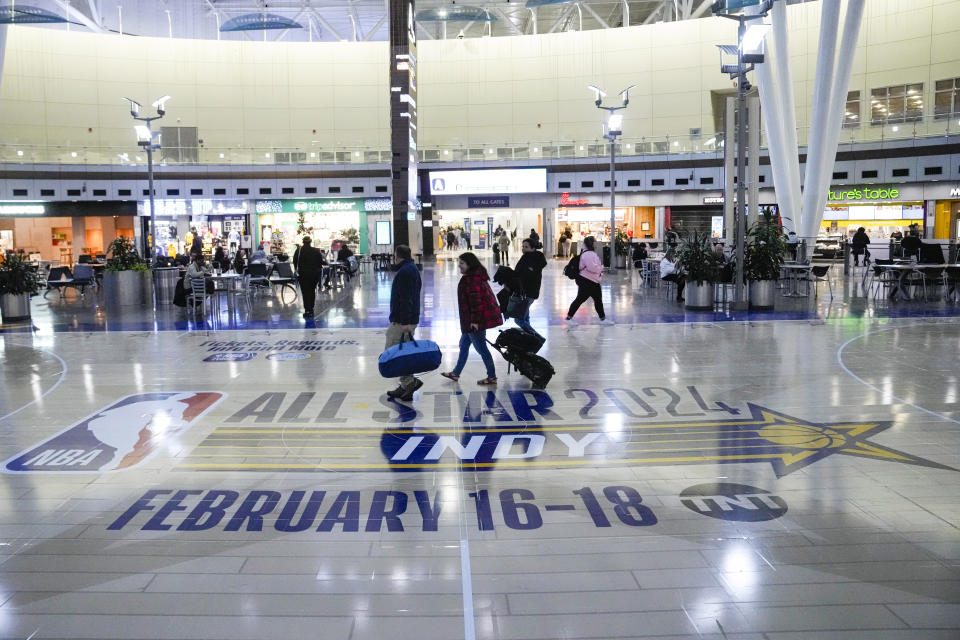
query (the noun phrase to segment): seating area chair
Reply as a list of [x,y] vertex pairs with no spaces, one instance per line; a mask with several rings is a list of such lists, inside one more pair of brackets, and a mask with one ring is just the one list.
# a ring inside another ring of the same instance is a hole
[[812,266],[808,276],[808,280],[813,283],[814,287],[815,300],[819,292],[817,285],[821,282],[827,282],[828,284],[831,301],[834,297],[832,283],[829,274],[830,265],[822,266],[817,266]]
[[89,264],[93,262],[93,257],[89,254],[81,254],[78,258],[78,264]]
[[190,278],[191,287],[191,291],[188,297],[188,303],[192,304],[194,308],[194,313],[198,309],[202,310],[204,317],[207,313],[207,302],[213,294],[206,293],[206,280],[202,277],[196,278]]
[[888,260],[878,259],[874,261],[870,274],[870,278],[866,286],[872,292],[875,299],[880,297],[881,292],[885,298],[889,294],[896,284],[899,278],[899,274],[890,270],[882,269],[881,266],[893,264],[893,260]]
[[291,263],[287,262],[280,262],[275,265],[274,270],[274,275],[270,281],[272,285],[279,285],[281,288],[281,299],[283,299],[283,292],[288,288],[293,291],[296,300],[297,295],[296,280]]
[[86,287],[93,287],[97,286],[95,273],[92,267],[87,264],[78,264],[73,273],[73,280],[71,285],[75,290],[79,289],[81,296],[85,296]]
[[952,302],[956,302],[960,301],[960,268],[956,267],[948,267],[945,272],[944,277],[944,285],[946,289],[945,298]]
[[73,277],[69,267],[58,267],[51,267],[48,273],[46,283],[46,288],[43,295],[46,297],[50,290],[56,290],[62,299],[64,296],[63,290],[73,285]]
[[271,286],[268,278],[269,272],[268,265],[260,263],[248,264],[246,272],[250,277],[249,280],[250,286],[254,288],[262,288]]

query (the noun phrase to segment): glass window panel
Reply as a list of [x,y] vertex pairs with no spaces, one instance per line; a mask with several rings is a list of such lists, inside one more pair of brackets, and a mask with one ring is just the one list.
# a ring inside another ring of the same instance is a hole
[[940,91],[935,94],[934,109],[935,116],[941,118],[950,116],[953,109],[953,91]]
[[955,79],[950,79],[946,80],[942,80],[936,81],[935,88],[936,91],[950,90],[954,88]]
[[905,102],[903,97],[892,97],[888,100],[887,107],[887,116],[890,121],[903,119],[905,113]]
[[888,87],[888,95],[893,96],[903,96],[906,90],[906,86],[894,86],[892,87]]

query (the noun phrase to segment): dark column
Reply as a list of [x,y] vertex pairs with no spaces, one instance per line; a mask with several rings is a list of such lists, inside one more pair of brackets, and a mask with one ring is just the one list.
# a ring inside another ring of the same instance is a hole
[[415,10],[413,0],[389,0],[390,22],[390,112],[392,164],[392,203],[394,234],[394,244],[409,244],[410,236],[409,225],[411,218],[416,221],[416,205],[419,189],[417,170],[417,61],[415,25]]
[[[422,206],[421,216],[423,222],[429,221],[433,222],[434,218],[429,186],[429,171],[423,170],[419,172],[419,187],[421,196]],[[429,227],[424,226],[422,230],[423,246],[423,254],[426,256],[432,256],[435,254],[433,226]]]

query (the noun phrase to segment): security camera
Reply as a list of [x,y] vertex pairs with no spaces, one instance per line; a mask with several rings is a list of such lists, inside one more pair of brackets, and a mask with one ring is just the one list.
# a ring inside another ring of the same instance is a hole
[[459,33],[458,34],[458,39],[464,39],[465,35],[464,30],[461,29]]

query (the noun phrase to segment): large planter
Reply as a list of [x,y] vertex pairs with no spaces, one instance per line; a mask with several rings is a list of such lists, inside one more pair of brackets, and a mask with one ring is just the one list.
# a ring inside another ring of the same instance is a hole
[[623,254],[618,254],[616,257],[616,267],[620,269],[625,269],[626,267],[627,255]]
[[27,294],[2,294],[0,297],[0,316],[4,322],[8,322],[30,318],[31,314],[30,309],[30,296]]
[[693,281],[688,282],[684,290],[685,302],[685,308],[693,310],[712,310],[714,306],[714,284],[709,282],[698,283]]
[[776,289],[776,280],[761,280],[759,281],[750,281],[749,286],[750,309],[770,310],[774,308]]
[[112,306],[146,305],[152,303],[152,284],[150,271],[141,271],[127,270],[125,271],[108,271],[104,273],[102,284],[105,305]]

